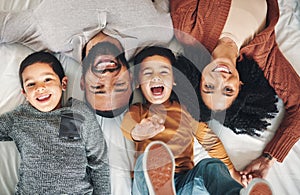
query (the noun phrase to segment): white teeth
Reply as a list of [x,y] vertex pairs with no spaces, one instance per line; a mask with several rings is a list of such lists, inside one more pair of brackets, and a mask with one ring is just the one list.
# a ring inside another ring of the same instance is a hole
[[115,66],[116,64],[117,63],[110,61],[106,61],[108,62],[102,62],[97,64],[96,66],[99,67],[104,67],[104,68],[108,66]]
[[218,66],[212,71],[215,72],[220,72],[231,73],[229,69],[225,66]]
[[49,93],[48,95],[44,95],[37,98],[38,100],[42,100],[46,99],[50,97]]
[[151,86],[151,88],[154,88],[163,87],[163,85],[160,85],[156,86]]
[[214,69],[214,71],[221,72],[228,72],[229,74],[229,70],[225,68],[221,67]]

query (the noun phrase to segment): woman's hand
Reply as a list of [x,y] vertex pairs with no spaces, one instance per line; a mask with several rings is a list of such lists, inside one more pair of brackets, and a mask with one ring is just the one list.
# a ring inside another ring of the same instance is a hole
[[276,160],[275,158],[270,159],[263,156],[260,156],[260,157],[252,161],[244,170],[239,173],[242,175],[247,175],[251,174],[254,178],[257,177],[262,178],[266,178],[267,175],[269,170],[272,166]]
[[153,115],[153,116],[140,120],[142,121],[138,124],[137,124],[131,133],[132,138],[136,141],[140,141],[154,137],[154,136],[163,131],[164,131],[165,128],[164,123],[164,119],[163,119],[157,115]]

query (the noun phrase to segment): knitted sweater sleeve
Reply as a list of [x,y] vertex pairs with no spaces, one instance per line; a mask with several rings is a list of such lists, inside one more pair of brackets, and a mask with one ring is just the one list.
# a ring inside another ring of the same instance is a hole
[[269,81],[270,85],[274,88],[278,96],[283,100],[285,108],[285,114],[283,120],[280,125],[273,139],[269,142],[264,151],[265,152],[270,154],[274,157],[280,162],[282,162],[295,143],[299,140],[300,136],[300,77],[293,68],[283,55],[276,43],[275,46],[272,50],[270,54],[269,61],[264,69],[265,76]]
[[257,61],[265,76],[275,91],[279,98],[283,100],[285,108],[285,115],[275,135],[265,148],[263,152],[268,153],[277,159],[277,161],[282,162],[296,142],[300,139],[300,78],[289,62],[280,50],[276,41],[275,30],[275,26],[279,17],[279,8],[276,0],[268,0],[268,14],[267,16],[269,24],[263,32],[256,36],[254,40],[246,47],[242,49],[241,53],[245,53],[249,57],[253,57],[253,59]]
[[[88,166],[90,170],[90,175],[92,183],[94,189],[93,194],[110,194],[110,178],[108,158],[107,151],[107,147],[102,130],[93,112],[82,102],[78,105],[81,113],[84,113],[85,120],[84,121],[82,131],[82,136],[84,139],[86,147],[86,151],[88,163]],[[75,104],[71,106],[76,106]]]
[[131,131],[134,129],[135,125],[141,121],[141,114],[140,116],[141,111],[140,106],[137,104],[133,104],[135,105],[131,105],[128,111],[124,116],[121,124],[121,128],[124,135],[127,139],[134,141],[131,135]]
[[9,141],[12,139],[9,136],[9,132],[12,128],[13,124],[13,118],[9,113],[5,113],[0,116],[0,141]]

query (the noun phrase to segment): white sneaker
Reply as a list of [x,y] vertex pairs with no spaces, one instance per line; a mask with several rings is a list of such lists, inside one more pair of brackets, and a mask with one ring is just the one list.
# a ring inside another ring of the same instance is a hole
[[272,189],[270,185],[266,180],[259,178],[254,178],[248,185],[246,188],[241,189],[240,194],[241,195],[272,195],[273,193]]
[[175,161],[172,153],[168,146],[164,142],[158,141],[152,141],[146,148],[144,153],[143,164],[143,169],[148,189],[150,195],[175,195],[176,193],[174,182]]

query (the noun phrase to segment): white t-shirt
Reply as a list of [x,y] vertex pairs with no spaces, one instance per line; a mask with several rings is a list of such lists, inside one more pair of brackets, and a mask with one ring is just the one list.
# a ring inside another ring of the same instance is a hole
[[111,195],[127,194],[131,194],[132,180],[131,176],[131,172],[134,168],[135,143],[125,138],[122,131],[120,127],[124,114],[123,112],[122,114],[113,118],[108,118],[97,115],[97,119],[103,131],[104,137],[106,141],[108,149],[108,154],[110,166],[111,186]]
[[256,34],[260,32],[265,27],[266,21],[267,8],[267,4],[266,0],[254,0],[250,1],[242,0],[232,0],[232,1],[228,17],[221,35],[220,38],[227,37],[231,38],[236,44],[239,49],[250,42]]

